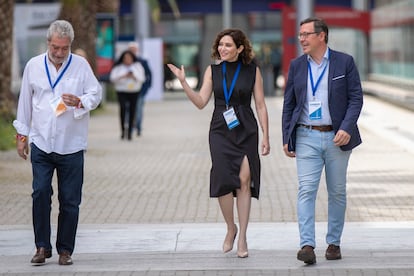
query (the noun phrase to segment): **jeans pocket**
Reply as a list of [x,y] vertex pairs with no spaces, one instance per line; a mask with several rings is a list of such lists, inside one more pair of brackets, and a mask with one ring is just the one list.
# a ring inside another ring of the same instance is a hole
[[305,127],[297,127],[296,132],[296,134],[297,138],[302,137],[309,137],[309,136],[311,130]]

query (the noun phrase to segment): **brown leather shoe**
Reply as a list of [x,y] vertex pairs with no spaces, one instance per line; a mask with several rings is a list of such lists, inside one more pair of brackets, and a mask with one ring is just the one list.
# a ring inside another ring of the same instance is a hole
[[59,253],[59,265],[72,265],[73,263],[70,253],[67,251],[61,251],[63,252]]
[[45,262],[46,258],[51,258],[52,254],[52,252],[50,249],[48,250],[43,247],[39,247],[36,252],[34,256],[32,257],[31,262],[34,265],[41,265],[45,264]]
[[311,246],[305,245],[307,246],[303,246],[301,250],[298,251],[297,255],[297,259],[307,264],[315,264],[316,262],[316,257],[314,252],[314,248]]
[[340,246],[335,246],[337,245],[330,244],[327,249],[325,255],[326,259],[329,260],[337,260],[342,258],[341,255],[341,253]]

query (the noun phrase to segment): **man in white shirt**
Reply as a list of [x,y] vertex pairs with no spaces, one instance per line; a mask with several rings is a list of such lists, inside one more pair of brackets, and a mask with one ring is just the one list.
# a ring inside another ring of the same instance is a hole
[[19,156],[26,160],[29,152],[29,143],[33,175],[32,192],[33,205],[32,209],[36,252],[31,261],[32,265],[40,265],[45,263],[45,259],[52,256],[50,216],[51,212],[52,182],[53,172],[57,171],[59,208],[56,245],[60,265],[69,265],[73,263],[71,258],[74,248],[79,215],[84,172],[84,151],[86,150],[89,118],[89,111],[98,107],[102,97],[102,89],[89,64],[84,58],[71,53],[71,47],[74,37],[73,27],[68,21],[58,20],[51,23],[47,33],[47,52],[34,57],[29,60],[24,70],[18,104],[17,117],[13,124],[17,132],[16,138],[17,150]]

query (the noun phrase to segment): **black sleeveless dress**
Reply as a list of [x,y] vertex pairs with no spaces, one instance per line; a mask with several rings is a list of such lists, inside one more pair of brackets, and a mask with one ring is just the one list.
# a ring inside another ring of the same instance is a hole
[[[222,64],[211,65],[215,105],[210,126],[209,137],[209,141],[212,164],[210,175],[210,197],[219,197],[232,192],[235,197],[236,189],[240,188],[240,181],[239,177],[240,167],[244,156],[247,156],[249,162],[251,174],[251,195],[255,198],[259,199],[260,181],[260,160],[258,150],[258,125],[251,106],[252,96],[255,82],[256,70],[256,64],[242,64],[241,69],[232,94],[229,103],[234,109],[240,124],[231,130],[228,129],[223,113],[226,109],[225,98],[223,88]],[[228,91],[229,89],[238,64],[238,62],[226,62],[226,78]]]

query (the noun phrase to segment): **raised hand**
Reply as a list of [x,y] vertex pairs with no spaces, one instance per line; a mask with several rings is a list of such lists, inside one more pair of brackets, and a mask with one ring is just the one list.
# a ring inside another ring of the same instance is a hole
[[186,76],[185,75],[185,70],[183,65],[181,65],[181,68],[179,68],[172,64],[167,64],[167,65],[174,75],[178,78],[180,82],[182,82],[184,81]]

